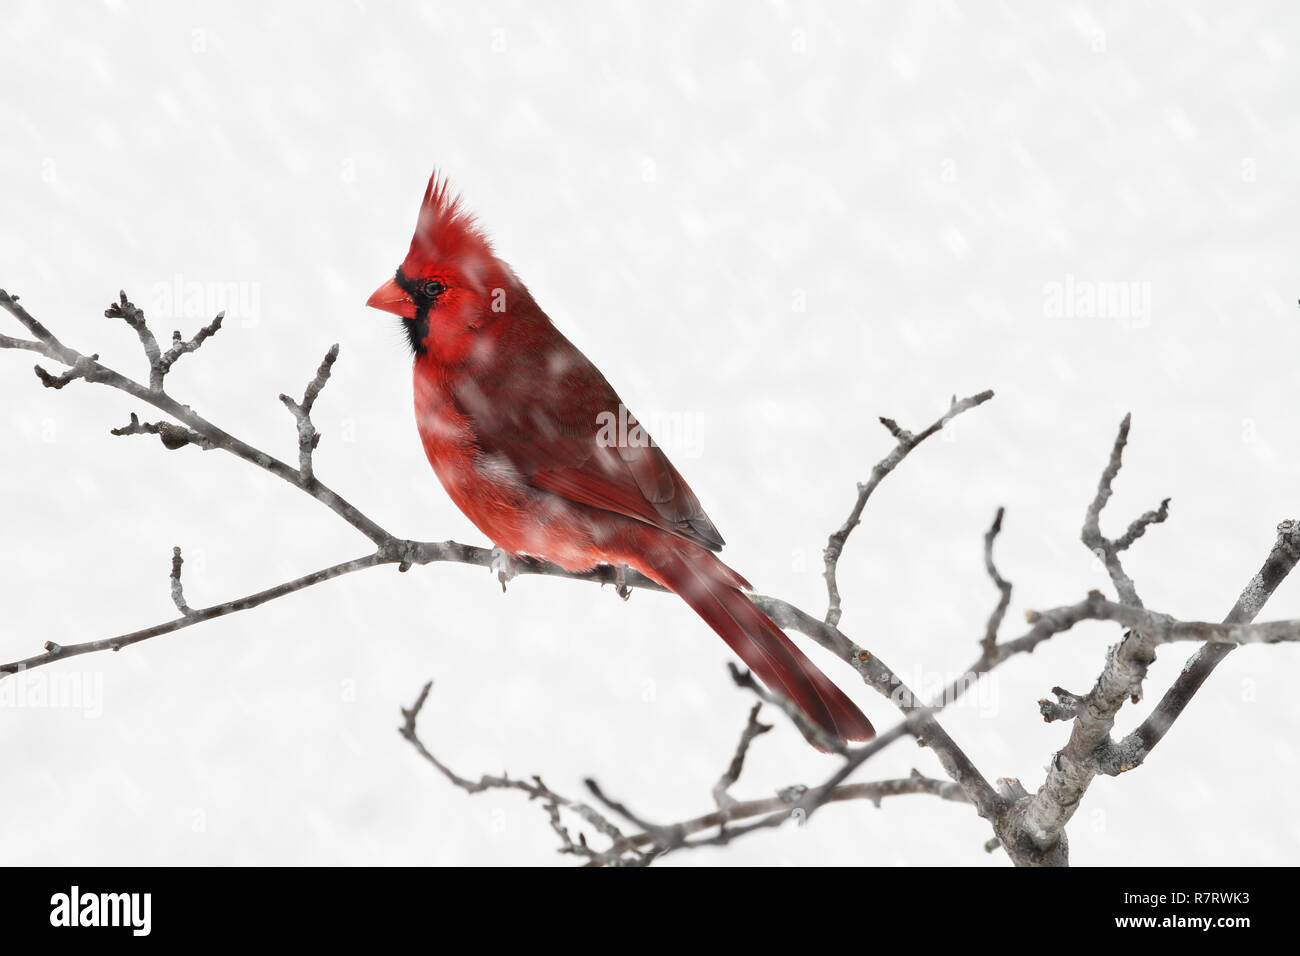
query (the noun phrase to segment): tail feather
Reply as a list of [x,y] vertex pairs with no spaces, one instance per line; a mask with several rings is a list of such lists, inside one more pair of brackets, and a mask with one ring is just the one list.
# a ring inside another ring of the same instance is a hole
[[712,627],[765,685],[794,702],[797,707],[820,728],[837,739],[867,741],[876,735],[873,727],[854,702],[809,660],[786,635],[741,592],[736,584],[744,580],[704,548],[693,548],[685,555],[676,546],[652,549],[640,570],[678,594]]

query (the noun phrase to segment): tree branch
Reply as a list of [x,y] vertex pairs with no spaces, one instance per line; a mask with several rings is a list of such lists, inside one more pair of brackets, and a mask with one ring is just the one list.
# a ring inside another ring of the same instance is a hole
[[65,645],[46,640],[43,653],[0,665],[0,678],[77,656],[104,651],[118,651],[133,644],[190,627],[215,618],[260,606],[270,601],[348,573],[383,563],[376,554],[331,566],[262,591],[201,610],[182,611],[181,617],[143,629],[109,638]]
[[185,600],[181,578],[183,561],[181,548],[178,546],[173,548],[173,554],[170,579],[171,583],[170,587],[171,597],[177,609],[182,615],[187,617],[193,615],[194,611],[189,607]]
[[162,390],[160,377],[158,388],[153,388],[155,359],[148,344],[153,333],[148,332],[142,313],[122,297],[122,301],[106,310],[106,314],[119,312],[139,332],[142,327],[148,335],[140,334],[151,368],[151,386],[147,387],[99,363],[96,356],[85,356],[63,344],[20,305],[17,298],[0,289],[0,306],[20,321],[40,344],[40,353],[69,367],[78,377],[119,390],[166,413],[210,443],[274,475],[307,493],[328,507],[377,545],[395,540],[389,533],[317,479],[304,486],[299,470],[231,435],[172,398]]
[[169,450],[175,450],[192,444],[204,450],[212,450],[218,446],[194,430],[165,421],[153,423],[142,423],[133,411],[128,425],[110,430],[110,434],[118,437],[123,436],[153,434],[159,436],[163,446]]
[[[1142,764],[1151,751],[1164,737],[1215,668],[1238,644],[1230,642],[1207,641],[1189,660],[1159,703],[1138,728],[1116,744],[1100,767],[1101,772],[1112,775],[1134,769]],[[1260,570],[1243,591],[1236,604],[1223,621],[1226,626],[1252,622],[1276,589],[1300,560],[1300,522],[1285,520],[1278,525],[1275,545]]]
[[1045,719],[1072,719],[1071,735],[1065,747],[1054,756],[1043,785],[1035,795],[1017,801],[1012,823],[999,836],[1017,863],[1063,862],[1068,851],[1063,832],[1096,774],[1133,767],[1110,738],[1115,716],[1126,701],[1139,702],[1149,665],[1155,660],[1155,646],[1175,640],[1202,640],[1227,647],[1241,643],[1295,640],[1300,628],[1288,621],[1248,628],[1233,624],[1186,623],[1144,611],[1132,579],[1127,575],[1118,556],[1153,524],[1166,520],[1168,499],[1130,524],[1124,536],[1113,542],[1100,533],[1099,520],[1119,471],[1132,417],[1125,415],[1095,497],[1086,512],[1081,539],[1103,561],[1124,605],[1112,604],[1094,592],[1085,603],[1088,608],[1060,609],[1038,618],[1052,620],[1052,626],[1072,620],[1076,614],[1118,621],[1131,629],[1118,644],[1109,649],[1105,666],[1091,691],[1082,699],[1056,688],[1057,702],[1042,701],[1040,707]]
[[[1152,525],[1167,519],[1169,499],[1130,523],[1119,539],[1104,538],[1099,520],[1120,469],[1131,419],[1125,418],[1085,520],[1081,539],[1103,562],[1121,598],[1116,603],[1095,592],[1076,604],[1029,615],[1030,629],[1012,641],[997,640],[1010,602],[1011,586],[998,572],[991,553],[1005,514],[1000,508],[984,540],[985,567],[1000,596],[979,640],[980,654],[968,672],[932,703],[924,704],[878,656],[858,645],[837,628],[842,606],[836,579],[838,560],[875,487],[919,444],[959,414],[993,397],[986,391],[951,404],[946,414],[916,436],[889,419],[880,419],[899,444],[873,469],[844,525],[829,538],[824,558],[829,608],[821,620],[776,597],[749,595],[779,626],[808,635],[855,668],[863,681],[898,707],[904,719],[866,745],[850,749],[828,740],[795,709],[732,665],[735,682],[782,708],[806,737],[844,757],[840,768],[818,787],[786,787],[773,799],[741,801],[731,796],[753,740],[770,728],[758,722],[759,704],[752,711],[730,764],[713,789],[715,812],[670,825],[651,824],[588,782],[592,796],[643,831],[629,836],[587,804],[566,800],[533,777],[532,783],[503,776],[469,780],[453,773],[420,743],[415,723],[430,694],[428,684],[405,716],[402,735],[453,784],[473,794],[488,789],[515,789],[541,801],[564,852],[584,858],[588,865],[645,865],[664,853],[692,847],[722,845],[748,833],[806,819],[826,803],[924,792],[971,805],[992,824],[997,839],[1016,863],[1066,863],[1065,825],[1095,774],[1121,772],[1139,764],[1177,718],[1218,661],[1236,644],[1300,640],[1300,621],[1250,623],[1300,555],[1300,523],[1283,522],[1275,550],[1224,623],[1186,622],[1145,609],[1119,557]],[[412,566],[451,561],[497,569],[493,551],[452,542],[417,542],[394,537],[315,477],[312,456],[320,437],[309,416],[338,356],[337,344],[329,350],[299,403],[280,395],[297,423],[299,461],[296,469],[229,434],[164,392],[165,377],[180,356],[195,351],[221,327],[221,315],[187,342],[175,331],[170,350],[162,352],[142,313],[123,295],[105,314],[122,319],[136,332],[150,367],[147,387],[64,345],[11,296],[0,289],[0,304],[34,336],[29,340],[0,334],[0,348],[35,352],[67,367],[58,375],[36,368],[42,383],[57,390],[77,380],[110,386],[158,409],[175,420],[143,424],[136,414],[113,435],[156,434],[167,448],[220,448],[290,483],[319,501],[371,540],[374,552],[200,611],[187,605],[181,582],[182,552],[174,547],[169,589],[181,617],[116,637],[63,646],[48,640],[41,654],[0,666],[0,677],[74,656],[120,648],[252,607],[345,574],[391,563],[404,572]],[[991,669],[1086,620],[1110,621],[1131,629],[1108,654],[1106,666],[1090,694],[1079,696],[1054,687],[1055,701],[1041,705],[1046,718],[1073,720],[1070,742],[1056,757],[1043,787],[1032,798],[1016,780],[1001,780],[995,790],[934,717]],[[1205,643],[1150,718],[1119,745],[1109,739],[1114,716],[1127,698],[1136,701],[1156,646],[1185,639]],[[908,735],[934,751],[951,782],[920,776],[863,784],[844,782],[866,761]],[[531,559],[515,559],[512,571],[612,584],[621,597],[631,588],[662,590],[659,585],[627,569],[602,566],[577,574]],[[576,839],[560,813],[571,812],[611,842],[607,850],[594,850],[579,829]]]
[[1001,576],[996,567],[993,557],[993,545],[1002,528],[1004,508],[999,507],[993,522],[984,538],[984,555],[986,571],[1000,593],[1000,598],[987,623],[984,637],[981,642],[981,648],[985,656],[995,651],[999,631],[1010,602],[1013,586]]
[[[421,740],[417,730],[418,719],[430,695],[433,681],[428,681],[411,708],[402,708],[403,722],[398,731],[421,756],[455,786],[473,795],[490,790],[515,790],[525,793],[530,801],[539,799],[553,829],[561,841],[560,853],[582,857],[596,865],[646,865],[658,854],[653,851],[644,854],[626,841],[618,827],[588,805],[571,801],[548,788],[539,776],[534,776],[531,782],[503,776],[484,775],[476,781],[458,775],[429,751]],[[612,842],[610,850],[599,852],[589,846],[585,835],[579,832],[576,841],[562,819],[561,810],[569,811]]]
[[310,416],[315,401],[329,378],[331,369],[339,354],[339,346],[336,342],[327,352],[319,367],[315,376],[306,387],[303,401],[300,405],[283,393],[279,397],[296,419],[299,438],[299,471],[301,481],[306,487],[314,483],[313,466],[313,452],[319,443],[320,435],[315,429]]
[[841,600],[837,582],[837,565],[848,537],[859,524],[867,501],[877,486],[915,447],[940,430],[955,417],[993,398],[993,392],[988,390],[958,401],[954,395],[947,412],[918,435],[901,428],[894,420],[882,417],[880,421],[897,441],[896,447],[874,467],[867,481],[858,485],[858,497],[845,523],[829,537],[824,553],[824,574],[828,595],[828,608],[823,620],[830,626],[838,625],[842,615]]
[[713,788],[712,793],[716,806],[721,809],[737,802],[729,793],[730,788],[737,783],[742,772],[747,751],[755,738],[772,730],[772,725],[762,723],[757,719],[763,705],[761,700],[754,705],[749,713],[747,722],[739,740],[736,750],[727,768]]

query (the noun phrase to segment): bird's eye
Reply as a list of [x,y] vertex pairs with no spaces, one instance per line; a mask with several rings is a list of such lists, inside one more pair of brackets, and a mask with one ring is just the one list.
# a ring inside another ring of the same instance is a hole
[[435,298],[446,290],[446,286],[442,283],[436,280],[431,280],[424,283],[422,290],[423,294],[430,298]]

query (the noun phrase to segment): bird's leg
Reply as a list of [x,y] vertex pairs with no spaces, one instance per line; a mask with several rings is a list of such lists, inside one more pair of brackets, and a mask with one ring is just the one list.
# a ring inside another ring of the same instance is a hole
[[507,582],[513,579],[517,574],[510,553],[499,547],[494,547],[491,554],[490,570],[495,573],[501,585],[504,594],[506,590]]
[[629,567],[625,564],[618,564],[616,567],[616,583],[615,581],[616,592],[622,600],[626,601],[631,597],[632,590],[626,583],[626,573]]

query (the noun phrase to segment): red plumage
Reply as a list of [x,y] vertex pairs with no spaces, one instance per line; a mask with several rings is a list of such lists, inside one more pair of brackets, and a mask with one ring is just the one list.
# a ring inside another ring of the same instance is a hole
[[713,554],[724,542],[692,491],[658,446],[647,440],[605,442],[601,424],[628,415],[617,394],[591,362],[559,332],[442,180],[435,174],[428,185],[410,249],[396,275],[373,294],[367,304],[400,315],[413,349],[416,422],[428,458],[451,499],[503,551],[545,559],[574,572],[605,564],[632,567],[680,595],[728,644],[766,685],[791,700],[826,733],[848,740],[869,740],[875,733],[866,717],[741,591],[750,585]]

